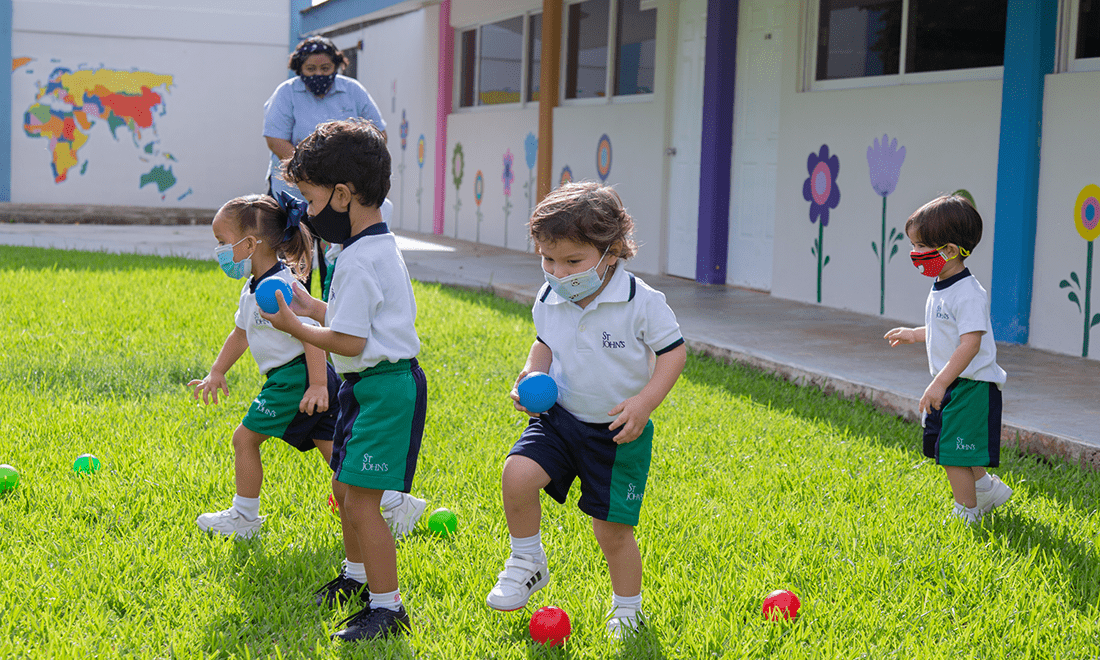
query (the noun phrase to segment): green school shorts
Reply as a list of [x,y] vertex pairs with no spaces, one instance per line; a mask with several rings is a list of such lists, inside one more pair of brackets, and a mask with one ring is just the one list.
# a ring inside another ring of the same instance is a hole
[[924,454],[941,465],[972,467],[997,467],[999,463],[1002,397],[1000,389],[994,383],[958,378],[948,387],[939,410],[932,410],[926,415],[923,433]]

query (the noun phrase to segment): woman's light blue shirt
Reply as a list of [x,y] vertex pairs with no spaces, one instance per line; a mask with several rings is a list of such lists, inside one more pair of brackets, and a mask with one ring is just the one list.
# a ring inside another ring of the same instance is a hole
[[[362,118],[371,121],[381,130],[385,131],[386,125],[373,99],[358,81],[338,74],[332,87],[322,99],[309,92],[301,78],[296,76],[280,84],[264,105],[265,114],[263,136],[287,140],[295,145],[310,134],[322,122],[352,118]],[[267,174],[274,195],[280,190],[285,190],[298,197],[300,193],[272,173],[277,173],[280,163],[279,158],[272,152]]]

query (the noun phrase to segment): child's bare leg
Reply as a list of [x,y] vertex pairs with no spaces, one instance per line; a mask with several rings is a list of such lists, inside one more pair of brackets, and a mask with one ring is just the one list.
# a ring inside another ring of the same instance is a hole
[[629,525],[604,521],[592,518],[593,530],[607,562],[613,589],[616,595],[629,597],[640,594],[642,579],[642,562],[633,527]]
[[330,465],[333,442],[330,440],[325,440],[313,439],[314,444],[318,449],[322,456],[326,466]]
[[974,481],[976,482],[984,477],[988,473],[984,467],[970,467],[972,472]]
[[[350,529],[351,538],[355,538],[362,552],[362,556],[371,590],[376,593],[390,592],[398,589],[395,540],[381,515],[380,504],[383,491],[345,485],[347,490],[343,501],[341,519],[344,526],[345,536]],[[345,545],[347,551],[349,544],[346,540]],[[349,560],[354,560],[349,554]]]
[[334,475],[332,482],[332,488],[334,497],[339,507],[341,525],[346,559],[354,563],[364,563],[364,556],[357,537],[347,514],[347,508],[346,499],[349,486],[336,480]]
[[509,457],[505,463],[502,476],[502,496],[509,532],[513,537],[524,538],[533,536],[539,532],[541,517],[540,490],[550,483],[550,478],[543,468],[534,461],[524,456],[515,455]]
[[269,436],[258,434],[241,425],[235,430],[232,439],[234,454],[236,494],[242,497],[249,498],[259,498],[261,490],[263,477],[263,470],[260,452],[260,446]]
[[973,468],[964,466],[943,466],[947,475],[955,501],[969,508],[973,508],[977,506],[975,483],[975,475]]

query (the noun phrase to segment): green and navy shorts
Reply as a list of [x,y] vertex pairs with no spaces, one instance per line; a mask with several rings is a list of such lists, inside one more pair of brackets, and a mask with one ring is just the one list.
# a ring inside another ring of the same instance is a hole
[[339,388],[339,415],[337,421],[331,463],[337,481],[362,488],[410,492],[424,429],[427,400],[426,376],[415,358],[393,363],[384,362],[360,372],[343,374],[344,381]]
[[299,411],[299,405],[309,385],[309,379],[305,356],[301,355],[287,363],[269,371],[264,384],[241,424],[250,430],[261,435],[281,438],[288,444],[303,452],[315,448],[314,440],[329,441],[333,439],[337,418],[337,395],[339,387],[339,378],[331,365],[326,364],[327,385],[329,397],[329,406],[327,411],[308,414]]
[[578,506],[584,513],[595,519],[634,526],[638,523],[651,460],[653,423],[649,420],[639,437],[630,443],[616,444],[612,439],[622,429],[608,430],[609,423],[588,423],[580,420],[556,403],[550,410],[536,418],[532,418],[509,454],[523,456],[534,461],[551,477],[544,491],[559,503],[564,503],[574,479],[580,478],[581,490]]
[[1002,395],[997,385],[989,382],[958,378],[947,389],[939,409],[929,411],[925,417],[923,435],[923,450],[925,455],[936,460],[937,464],[948,466],[981,467],[997,467],[999,463],[1001,428]]

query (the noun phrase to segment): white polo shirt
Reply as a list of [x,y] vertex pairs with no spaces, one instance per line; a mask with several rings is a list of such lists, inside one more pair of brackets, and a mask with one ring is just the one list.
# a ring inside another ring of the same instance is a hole
[[657,355],[672,350],[684,342],[675,314],[667,305],[664,294],[652,288],[620,266],[616,268],[604,290],[584,308],[557,295],[546,284],[541,288],[532,311],[538,339],[552,350],[552,361],[549,373],[558,386],[558,403],[583,422],[610,424],[614,418],[608,414],[614,407],[639,393],[650,380]]
[[[272,369],[288,362],[304,353],[303,343],[292,336],[274,328],[269,322],[261,317],[255,294],[255,287],[265,279],[272,277],[283,280],[290,285],[295,279],[290,269],[280,262],[257,279],[251,276],[242,289],[235,318],[236,326],[245,331],[250,350],[261,373],[266,374]],[[299,317],[303,323],[310,325],[320,325],[314,320],[307,317]]]
[[1006,382],[1006,372],[996,363],[996,347],[990,319],[990,305],[987,292],[968,270],[968,268],[946,280],[934,282],[926,304],[926,349],[929,361],[931,374],[935,376],[944,368],[959,345],[961,335],[976,331],[982,332],[979,351],[959,377],[995,383],[1000,387]]
[[368,228],[345,242],[336,262],[330,289],[325,325],[337,332],[367,339],[362,353],[351,358],[332,353],[331,358],[336,371],[341,374],[361,371],[385,361],[390,362],[417,357],[421,345],[415,328],[416,305],[409,275],[395,238],[384,221]]

